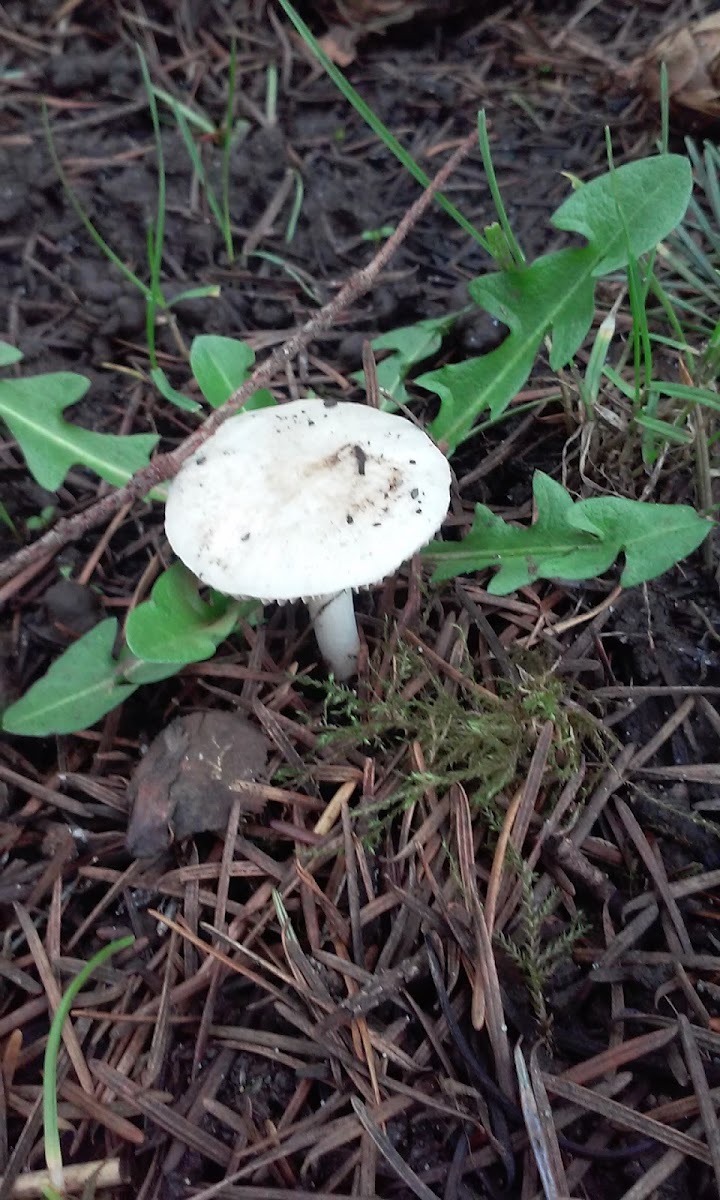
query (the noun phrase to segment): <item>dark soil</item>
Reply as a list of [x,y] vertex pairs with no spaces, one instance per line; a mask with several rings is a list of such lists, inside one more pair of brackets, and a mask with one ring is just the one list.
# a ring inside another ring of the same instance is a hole
[[[526,722],[515,768],[492,810],[472,811],[472,888],[463,872],[463,783],[423,793],[378,832],[374,807],[400,791],[430,752],[422,737],[397,726],[357,744],[326,742],[322,692],[292,672],[319,673],[300,608],[269,611],[265,625],[224,646],[216,658],[142,690],[90,732],[40,741],[6,738],[0,748],[0,1000],[0,1200],[9,1200],[19,1173],[43,1167],[39,1096],[49,1000],[104,943],[129,931],[138,939],[82,991],[72,1060],[61,1054],[59,1087],[65,1165],[118,1160],[134,1197],[439,1196],[540,1196],[540,1183],[503,1046],[535,1047],[548,1077],[575,1069],[552,1098],[571,1195],[598,1199],[716,1196],[717,1118],[698,1118],[701,1103],[713,1114],[720,1082],[720,957],[718,953],[720,604],[714,568],[700,554],[661,581],[604,607],[608,583],[537,587],[500,603],[483,592],[484,579],[432,592],[410,571],[357,603],[374,663],[359,694],[393,705],[397,640],[384,640],[386,618],[399,620],[415,650],[402,682],[408,696],[435,686],[473,713],[482,686],[517,698]],[[113,2],[8,1],[0,11],[0,283],[5,339],[23,350],[20,372],[79,371],[93,384],[72,419],[103,432],[158,432],[169,448],[193,429],[194,418],[163,401],[149,382],[144,300],[92,241],[57,178],[38,112],[44,97],[56,150],[79,201],[122,262],[147,279],[147,230],[155,215],[158,180],[152,127],[134,43],[142,44],[155,83],[222,124],[231,37],[238,39],[238,115],[248,122],[231,155],[231,213],[238,258],[230,263],[179,134],[161,103],[167,192],[165,294],[217,283],[220,297],[186,300],[157,322],[159,359],[175,387],[188,389],[187,347],[199,332],[241,337],[261,356],[311,315],[376,248],[364,235],[397,223],[419,190],[306,55],[273,4],[159,0],[125,8]],[[430,175],[486,107],[496,171],[514,229],[529,257],[556,246],[548,217],[568,192],[563,170],[587,179],[604,169],[604,124],[611,124],[617,162],[649,151],[657,136],[656,115],[633,89],[626,68],[663,26],[711,11],[710,2],[459,4],[455,15],[355,30],[350,80]],[[1,592],[0,700],[13,700],[103,614],[122,616],[169,560],[157,507],[135,506],[85,575],[100,535],[95,530]],[[231,805],[226,839],[196,817],[196,836],[176,841],[161,805],[150,858],[134,859],[125,843],[138,762],[173,718],[206,709],[240,713],[261,726],[273,753],[263,807]],[[357,399],[363,342],[378,333],[462,306],[467,281],[488,268],[481,249],[436,207],[416,226],[376,288],[275,382],[278,398],[308,391]],[[529,516],[533,469],[558,475],[568,430],[555,410],[525,424],[517,417],[471,441],[454,462],[464,503],[481,500],[507,516]],[[100,495],[95,477],[76,468],[56,496],[38,487],[9,437],[0,446],[0,498],[23,538],[42,509],[71,515]],[[488,893],[498,830],[522,783],[526,789],[510,843],[535,869],[521,895],[515,865],[500,872],[494,957],[476,931]],[[478,152],[455,173],[446,194],[480,228],[494,218]],[[696,1139],[666,1182],[632,1188],[676,1142],[649,1141],[633,1113],[647,1113]],[[479,312],[463,320],[442,355],[478,354],[494,346],[504,331]],[[525,937],[557,952],[540,1007],[531,972],[512,951]],[[695,501],[686,461],[659,479],[657,498]],[[210,136],[199,140],[207,176],[219,187],[221,150]],[[330,826],[315,829],[329,801],[352,783]],[[285,235],[299,179],[303,198],[292,238]],[[268,75],[277,68],[277,111],[267,111]],[[19,544],[0,522],[0,553],[10,556]],[[532,386],[554,382],[541,360]],[[326,28],[311,4],[303,12],[319,32]],[[580,836],[584,804],[596,815]],[[656,904],[656,920],[631,925]],[[568,936],[578,911],[583,934]],[[495,469],[477,473],[490,451]]]

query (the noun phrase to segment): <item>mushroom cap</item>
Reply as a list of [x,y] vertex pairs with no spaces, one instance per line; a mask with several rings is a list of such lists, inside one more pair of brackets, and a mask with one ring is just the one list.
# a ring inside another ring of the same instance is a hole
[[441,525],[449,506],[450,470],[447,460],[428,436],[406,419],[354,403],[307,399],[249,412],[227,420],[181,468],[169,487],[165,520],[166,534],[175,553],[203,582],[229,595],[279,601],[320,596],[372,584],[390,574],[430,540]]

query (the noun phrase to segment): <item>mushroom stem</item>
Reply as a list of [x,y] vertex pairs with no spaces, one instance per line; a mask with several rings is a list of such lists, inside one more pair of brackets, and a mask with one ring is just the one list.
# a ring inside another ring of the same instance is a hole
[[314,628],[315,636],[322,655],[337,680],[346,681],[357,671],[357,659],[360,643],[355,616],[352,589],[347,589],[334,594],[309,598],[307,604]]

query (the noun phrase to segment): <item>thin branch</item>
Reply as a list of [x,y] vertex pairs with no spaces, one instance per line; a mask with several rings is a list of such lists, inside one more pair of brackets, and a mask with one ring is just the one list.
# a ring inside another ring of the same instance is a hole
[[421,195],[407,211],[392,234],[369,263],[351,276],[334,298],[270,355],[234,394],[172,452],[156,456],[150,464],[135,474],[127,484],[90,505],[86,510],[71,517],[60,519],[53,528],[31,545],[19,551],[0,566],[0,582],[7,581],[39,559],[56,553],[66,544],[77,539],[109,518],[127,503],[146,496],[158,485],[174,476],[183,462],[199,448],[227,418],[237,412],[257,390],[268,385],[319,334],[335,324],[341,314],[372,287],[381,271],[430,205],[434,197],[476,142],[476,134],[474,130],[461,143]]

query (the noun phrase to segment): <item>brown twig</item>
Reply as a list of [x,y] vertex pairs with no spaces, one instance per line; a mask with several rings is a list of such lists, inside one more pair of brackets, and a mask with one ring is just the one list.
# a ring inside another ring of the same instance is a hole
[[[66,1191],[73,1193],[83,1192],[89,1183],[95,1189],[114,1189],[123,1183],[123,1178],[120,1161],[116,1158],[72,1165],[64,1168],[64,1184]],[[28,1200],[46,1195],[49,1183],[49,1176],[46,1170],[25,1173],[17,1179],[11,1194],[14,1200]]]
[[378,275],[430,205],[434,197],[475,143],[476,135],[475,130],[466,137],[399,222],[395,231],[369,263],[351,276],[334,298],[271,354],[229,398],[224,405],[214,411],[203,424],[170,453],[158,456],[147,466],[135,474],[127,484],[97,501],[81,513],[59,520],[55,526],[33,544],[19,551],[0,566],[0,582],[7,580],[39,559],[58,552],[67,543],[78,539],[129,503],[148,495],[152,489],[175,475],[182,463],[212,435],[228,417],[238,411],[257,390],[268,385],[319,333],[335,324],[341,313],[371,289]]

